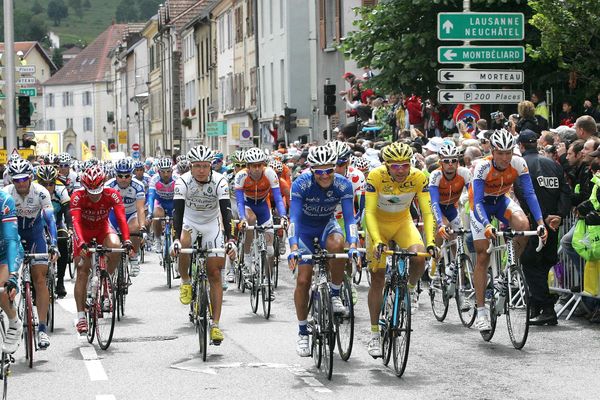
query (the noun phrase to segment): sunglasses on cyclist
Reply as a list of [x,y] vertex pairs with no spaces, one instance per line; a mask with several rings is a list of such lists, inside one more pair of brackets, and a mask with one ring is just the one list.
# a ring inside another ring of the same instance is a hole
[[410,167],[410,163],[408,162],[406,163],[392,163],[388,164],[389,168],[393,170],[395,170],[406,169]]
[[441,162],[443,162],[445,164],[453,164],[458,163],[458,159],[442,159]]
[[117,177],[123,179],[127,179],[131,177],[131,174],[117,174]]
[[24,176],[26,177],[17,178],[13,178],[12,181],[14,183],[21,183],[29,180],[31,178],[28,176]]
[[312,170],[315,174],[319,176],[328,175],[332,174],[334,172],[334,168],[327,168],[325,169],[312,169]]
[[340,166],[348,163],[348,160],[346,159],[338,159],[336,163],[336,165]]
[[53,181],[41,181],[39,182],[42,186],[46,187],[47,186],[54,186],[55,184],[55,182]]
[[70,167],[70,164],[59,164],[58,167],[61,168],[65,168]]

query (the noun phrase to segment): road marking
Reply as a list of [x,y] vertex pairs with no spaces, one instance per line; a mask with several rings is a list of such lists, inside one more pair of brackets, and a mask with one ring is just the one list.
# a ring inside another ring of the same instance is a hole
[[107,376],[101,362],[98,358],[97,354],[94,347],[90,345],[91,346],[83,346],[79,348],[79,350],[82,356],[91,381],[97,381],[108,380]]

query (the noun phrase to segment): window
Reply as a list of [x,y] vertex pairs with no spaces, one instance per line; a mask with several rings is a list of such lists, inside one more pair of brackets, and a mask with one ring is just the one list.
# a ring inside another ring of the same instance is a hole
[[225,110],[225,77],[220,77],[219,80],[219,110],[222,114]]
[[219,38],[218,45],[219,53],[223,53],[225,49],[225,28],[224,23],[225,25],[225,19],[223,15],[218,18],[217,22],[218,30],[218,40]]
[[152,71],[156,68],[155,61],[155,46],[150,46],[149,53],[150,71]]
[[376,5],[377,5],[377,0],[362,0],[362,6],[365,7],[372,7]]
[[275,87],[274,70],[274,66],[272,61],[270,64],[270,75],[269,80],[270,84],[271,110],[273,113],[275,109]]
[[48,95],[47,93],[47,107],[54,107],[54,95],[53,93],[49,93]]
[[73,119],[71,118],[67,118],[66,121],[66,129],[73,129]]
[[279,22],[280,22],[279,26],[282,31],[284,28],[285,10],[285,2],[286,1],[282,0],[279,5]]
[[254,10],[253,8],[254,4],[254,0],[246,0],[246,28],[247,36],[249,37],[253,35],[254,33]]
[[72,106],[73,104],[73,92],[63,92],[62,97],[63,95],[63,106]]
[[242,42],[243,38],[243,7],[242,6],[238,7],[234,10],[235,30],[235,43],[239,43]]
[[250,105],[252,106],[256,106],[257,86],[257,68],[255,67],[250,69]]
[[269,32],[272,36],[273,30],[273,5],[272,0],[268,0],[268,9],[269,17],[268,15],[269,21]]
[[265,14],[266,16],[265,7],[265,2],[268,0],[260,0],[261,3],[260,6],[261,13],[260,14],[261,21],[260,26],[261,37],[264,38],[265,26]]
[[56,129],[55,124],[55,120],[53,119],[49,119],[47,122],[47,129],[50,130],[54,130]]
[[91,99],[91,92],[89,91],[87,91],[82,94],[82,105],[84,106],[88,106],[92,104]]
[[341,0],[319,0],[319,40],[321,49],[329,49],[334,47],[339,42],[342,35],[342,13]]
[[227,43],[227,49],[231,48],[233,44],[233,31],[232,27],[233,27],[231,12],[230,11],[226,13],[226,17]]
[[281,59],[280,62],[280,80],[279,78],[281,93],[281,108],[283,109],[286,102],[285,93],[285,88],[286,90],[285,83],[286,82],[285,75],[285,66],[284,59]]
[[85,117],[83,120],[83,128],[84,132],[89,132],[93,131],[93,126],[92,118],[88,117]]

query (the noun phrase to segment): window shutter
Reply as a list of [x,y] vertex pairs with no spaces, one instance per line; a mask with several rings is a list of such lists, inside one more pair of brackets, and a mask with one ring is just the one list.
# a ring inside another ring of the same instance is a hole
[[341,3],[342,0],[334,0],[336,1],[335,6],[335,21],[336,37],[335,42],[339,43],[342,36],[342,28],[341,24],[342,18],[341,14],[342,10]]
[[326,48],[326,41],[327,43],[326,35],[325,26],[326,28],[326,23],[325,14],[326,16],[325,1],[327,0],[319,0],[319,20],[320,18],[319,27],[319,41],[321,49],[322,50]]
[[377,0],[362,0],[362,6],[365,7],[373,7],[377,4]]

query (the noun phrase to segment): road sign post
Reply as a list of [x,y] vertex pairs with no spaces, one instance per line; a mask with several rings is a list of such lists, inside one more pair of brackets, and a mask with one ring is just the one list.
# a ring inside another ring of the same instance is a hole
[[460,103],[471,104],[515,104],[525,100],[525,95],[524,90],[502,89],[491,89],[487,90],[479,89],[442,89],[438,91],[438,99],[439,103],[452,104]]
[[438,62],[443,64],[452,63],[466,64],[489,63],[521,63],[525,61],[525,50],[523,46],[440,46],[438,49]]
[[524,40],[524,13],[489,13],[453,12],[451,13],[438,13],[437,34],[439,40],[482,40],[491,41]]
[[438,72],[438,83],[457,84],[499,84],[503,85],[510,84],[524,84],[524,74],[523,70],[481,69],[440,69]]

